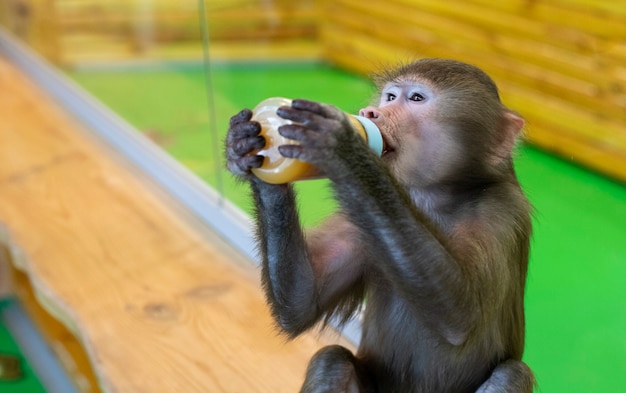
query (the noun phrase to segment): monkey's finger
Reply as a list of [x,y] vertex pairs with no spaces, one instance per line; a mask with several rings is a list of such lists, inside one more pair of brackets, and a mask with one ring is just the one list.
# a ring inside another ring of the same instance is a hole
[[323,117],[316,113],[311,111],[298,109],[293,107],[287,106],[282,106],[278,108],[276,113],[281,117],[285,119],[291,120],[295,122],[303,125],[310,126],[318,122],[323,120]]
[[249,175],[252,168],[258,168],[262,166],[265,157],[258,155],[250,155],[248,156],[244,156],[236,160],[229,160],[226,165],[228,170],[235,175],[244,176]]
[[259,123],[255,121],[249,121],[233,124],[229,129],[226,140],[226,143],[229,144],[236,140],[256,136],[261,132],[261,127]]
[[241,156],[250,154],[252,151],[257,150],[262,148],[266,145],[266,141],[264,137],[260,136],[245,138],[234,140],[230,143],[227,144],[227,148],[226,152],[228,158],[236,158]]
[[[303,126],[309,129],[318,132],[335,132],[341,128],[341,123],[337,120],[323,117],[315,113],[311,112],[294,109],[290,107],[281,107],[277,113],[282,117],[295,121],[293,131],[297,132],[298,128],[294,128]],[[281,127],[288,127],[292,125],[285,125]],[[289,138],[292,139],[301,140],[296,138]],[[288,137],[290,136],[284,135],[284,136]]]
[[304,99],[296,99],[292,100],[292,107],[296,109],[305,110],[315,112],[320,112],[322,104],[318,102]]
[[310,148],[300,145],[280,145],[278,149],[281,155],[287,158],[292,158],[311,163],[318,164],[329,160],[328,150],[324,149],[320,149]]
[[287,125],[283,125],[278,128],[278,131],[280,135],[293,140],[306,144],[311,142],[314,138],[315,131],[313,131],[309,128],[305,126],[297,124],[291,124]]
[[308,111],[319,115],[325,118],[338,120],[342,119],[343,115],[342,111],[336,107],[332,105],[306,100],[301,99],[297,99],[292,101],[292,107],[298,110]]
[[300,159],[304,154],[304,148],[300,145],[280,145],[279,147],[278,145],[278,150],[281,155],[287,158],[289,158]]
[[245,122],[249,121],[252,117],[253,114],[251,110],[246,108],[242,110],[238,113],[230,118],[230,123],[229,123],[231,127],[239,123]]

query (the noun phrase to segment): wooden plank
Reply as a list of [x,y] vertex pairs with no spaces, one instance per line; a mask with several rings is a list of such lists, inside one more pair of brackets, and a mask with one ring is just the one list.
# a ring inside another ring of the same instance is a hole
[[391,0],[395,3],[401,4],[408,8],[412,7],[422,9],[453,20],[478,26],[494,34],[505,32],[534,39],[539,41],[546,40],[559,36],[561,45],[572,49],[581,47],[581,38],[594,39],[589,35],[575,34],[575,30],[567,29],[570,34],[560,35],[559,29],[552,29],[544,23],[532,20],[517,13],[504,12],[490,6],[482,6],[463,1],[443,2],[436,0],[420,0],[418,4],[413,0]]
[[411,59],[415,56],[415,53],[403,47],[379,40],[374,37],[366,35],[355,35],[350,31],[338,25],[332,25],[325,28],[321,31],[321,35],[326,43],[324,50],[325,56],[328,60],[352,70],[365,74],[368,74],[384,66],[397,64],[399,62]]
[[0,119],[0,158],[0,220],[9,227],[12,237],[10,246],[21,270],[25,272],[41,304],[82,342],[103,390],[113,392],[293,392],[301,382],[308,359],[323,343],[344,342],[330,332],[321,336],[309,333],[290,343],[277,335],[261,292],[257,270],[213,233],[126,165],[125,161],[81,132],[81,128],[14,68],[0,60]]
[[226,7],[207,12],[207,19],[211,36],[213,41],[228,40],[241,40],[256,41],[268,37],[300,39],[317,37],[317,9],[311,4],[280,4],[269,7],[258,4],[250,4],[245,6]]
[[536,121],[529,124],[526,132],[528,141],[571,162],[591,169],[622,181],[626,180],[626,153],[606,143],[598,144],[583,137],[571,133],[570,130],[563,130],[553,125],[542,124],[542,121]]
[[[572,28],[592,34],[595,36],[620,40],[626,38],[626,15],[620,15],[615,13],[589,7],[579,7],[572,6],[564,7],[542,2],[537,2],[532,9],[532,15],[536,20],[546,22],[554,26],[563,26]],[[622,6],[626,6],[626,3],[622,2]]]
[[[97,5],[85,1],[71,2],[64,0],[59,3],[57,20],[59,27],[58,35],[61,43],[63,63],[73,64],[77,62],[137,58],[152,58],[167,52],[170,59],[172,54],[180,53],[181,57],[189,58],[192,52],[202,57],[198,10],[194,5],[165,1],[151,3],[147,14],[139,14],[140,10],[136,4],[115,2]],[[268,6],[257,0],[236,1],[230,0],[220,2],[208,1],[206,18],[212,45],[223,43],[236,45],[243,44],[257,44],[262,41],[265,46],[285,47],[285,43],[295,44],[304,40],[313,41],[317,36],[317,25],[318,9],[313,2],[296,4],[280,1]],[[142,18],[149,20],[152,27],[150,45],[144,47],[139,41],[137,26]],[[186,42],[197,45],[197,51],[171,51],[171,47],[182,46]]]
[[[503,101],[529,118],[541,120],[543,124],[553,125],[563,130],[567,130],[574,135],[584,135],[588,140],[613,146],[619,150],[626,152],[626,128],[623,122],[617,121],[611,118],[600,118],[581,109],[571,105],[566,101],[557,99],[543,95],[539,92],[517,85],[505,83],[501,85]],[[547,126],[546,131],[551,129]]]
[[266,45],[259,45],[259,43],[241,42],[216,42],[211,44],[211,56],[213,60],[219,60],[238,61],[240,60],[255,61],[259,59],[285,61],[297,60],[308,61],[318,61],[321,57],[321,48],[317,40],[302,40],[294,41],[290,40],[285,42],[274,41],[270,44]]
[[539,3],[548,6],[554,10],[566,10],[573,12],[600,15],[604,18],[612,18],[617,20],[626,17],[626,2],[623,0],[605,1],[591,0],[543,0],[539,1],[517,0],[501,0],[496,2],[488,0],[467,0],[467,2],[473,3],[482,6],[499,9],[508,13],[522,13],[528,10],[532,10]]

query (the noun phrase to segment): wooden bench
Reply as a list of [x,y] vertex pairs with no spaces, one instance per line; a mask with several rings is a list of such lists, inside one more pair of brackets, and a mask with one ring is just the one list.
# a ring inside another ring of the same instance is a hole
[[[347,345],[335,332],[313,333],[290,342],[277,334],[262,295],[257,268],[171,198],[148,180],[116,152],[85,132],[83,127],[9,63],[0,58],[0,218],[3,228],[0,243],[0,294],[9,290],[17,294],[83,391],[128,392],[295,392],[301,383],[308,360],[319,347],[335,341]],[[5,283],[9,269],[13,279]]]

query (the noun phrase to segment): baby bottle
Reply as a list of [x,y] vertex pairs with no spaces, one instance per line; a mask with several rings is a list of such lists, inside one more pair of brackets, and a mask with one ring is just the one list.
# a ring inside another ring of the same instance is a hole
[[[254,108],[252,120],[259,121],[262,129],[260,134],[266,139],[266,146],[253,154],[265,156],[262,167],[252,169],[253,174],[265,182],[273,184],[282,184],[299,180],[319,178],[320,174],[314,165],[295,159],[283,157],[278,150],[278,145],[297,144],[298,142],[282,136],[278,133],[278,127],[287,124],[292,124],[293,121],[281,118],[275,112],[281,106],[291,106],[291,99],[279,97],[272,97],[261,102]],[[363,137],[370,147],[376,154],[381,155],[383,150],[383,139],[377,126],[370,120],[361,116],[348,115],[353,127],[361,137]]]

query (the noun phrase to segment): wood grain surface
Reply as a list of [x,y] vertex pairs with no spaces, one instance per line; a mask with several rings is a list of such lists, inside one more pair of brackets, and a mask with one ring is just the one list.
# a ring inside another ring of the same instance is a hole
[[10,239],[3,240],[15,264],[28,278],[40,303],[72,332],[85,347],[102,390],[108,392],[295,392],[301,384],[307,361],[320,346],[333,342],[343,342],[335,332],[311,333],[291,342],[278,335],[263,299],[257,269],[212,232],[197,221],[145,179],[113,151],[102,145],[10,64],[0,58],[0,220],[8,229]]

